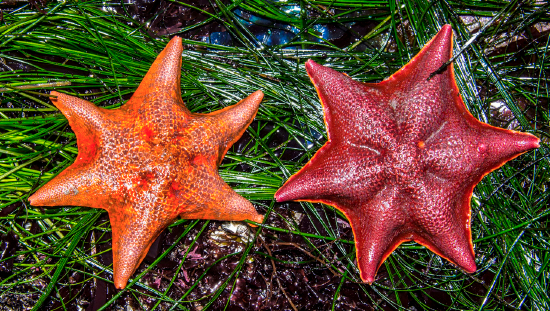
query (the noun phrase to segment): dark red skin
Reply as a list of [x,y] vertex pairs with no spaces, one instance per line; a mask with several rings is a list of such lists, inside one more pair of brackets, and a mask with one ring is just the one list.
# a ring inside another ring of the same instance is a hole
[[263,218],[250,202],[231,189],[218,174],[218,167],[229,147],[240,138],[257,113],[263,95],[262,91],[257,91],[235,105],[207,114],[198,114],[190,112],[182,101],[180,87],[182,45],[181,38],[174,37],[156,59],[136,91],[128,102],[118,109],[109,110],[98,107],[86,100],[56,92],[51,93],[57,97],[51,100],[67,118],[77,138],[78,156],[74,163],[33,194],[29,200],[32,205],[51,206],[78,205],[108,210],[113,236],[113,280],[116,288],[122,289],[142,261],[158,235],[179,216],[186,219],[206,219],[239,221],[247,219],[262,223]]
[[471,215],[470,202],[474,186],[487,174],[528,150],[539,147],[539,139],[533,135],[497,128],[478,121],[466,109],[455,81],[452,64],[428,81],[428,76],[452,57],[452,27],[446,24],[410,62],[386,80],[375,84],[354,81],[348,76],[309,60],[305,67],[317,90],[323,107],[329,140],[299,172],[290,177],[275,195],[278,202],[292,200],[324,203],[335,207],[344,213],[349,220],[353,230],[361,279],[370,284],[374,281],[377,271],[387,257],[403,242],[414,240],[469,273],[476,272],[476,267],[470,227]]

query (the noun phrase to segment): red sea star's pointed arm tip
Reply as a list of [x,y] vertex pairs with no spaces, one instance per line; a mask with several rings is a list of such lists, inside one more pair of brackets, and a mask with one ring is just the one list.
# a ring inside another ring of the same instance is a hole
[[332,114],[330,104],[324,91],[324,87],[330,87],[331,85],[340,86],[355,82],[348,76],[332,69],[321,65],[310,59],[305,63],[305,67],[310,79],[314,86],[319,97],[324,113],[324,121],[330,141],[330,134],[332,126]]
[[[300,170],[289,177],[286,181],[276,192],[274,196],[277,202],[294,201],[299,201],[315,203],[322,203],[330,205],[334,204],[325,200],[317,199],[311,199],[310,197],[316,193],[321,188],[326,188],[315,181],[315,175],[317,170],[315,167],[317,164],[317,159],[322,158],[323,156],[328,150],[330,146],[330,141],[329,139]],[[331,174],[325,174],[326,176]],[[328,176],[329,178],[333,176]]]
[[[435,36],[425,44],[423,48],[404,66],[388,78],[378,84],[381,86],[388,86],[397,87],[403,85],[412,85],[427,80],[430,75],[441,67],[446,62],[451,58],[453,45],[453,34],[452,27],[448,24],[443,26]],[[453,73],[452,63],[447,70]]]
[[[540,148],[540,139],[537,137],[529,133],[520,132],[509,130],[505,130],[510,136],[504,141],[499,144],[502,149],[507,149],[511,151],[508,151],[514,155],[507,160],[507,161],[512,159],[532,149]],[[499,129],[501,128],[494,127],[494,129]],[[504,153],[504,150],[501,151]]]
[[[297,201],[303,201],[315,203],[323,203],[325,202],[318,201],[304,200],[303,198],[312,192],[312,188],[316,189],[318,188],[312,187],[311,183],[307,183],[307,179],[312,179],[308,176],[308,172],[313,163],[315,163],[315,159],[321,157],[320,155],[323,154],[330,144],[328,143],[331,141],[327,141],[324,146],[320,148],[318,152],[297,172],[288,178],[284,183],[276,192],[274,196],[277,202],[282,202],[294,200]],[[305,174],[305,177],[301,176]],[[302,180],[306,178],[306,181]]]
[[312,59],[308,59],[305,64],[306,72],[307,70],[308,74],[314,74],[317,70],[321,70],[325,67],[323,66],[318,64],[314,61]]
[[[346,74],[337,71],[331,68],[321,65],[310,59],[305,64],[306,71],[318,94],[326,116],[331,114],[326,112],[331,103],[328,100],[330,95],[325,93],[330,93],[334,92],[333,90],[343,91],[347,87],[354,85],[361,84],[361,83],[353,80]],[[325,119],[325,123],[330,120]]]
[[[470,114],[469,117],[483,127],[490,129],[486,133],[485,137],[486,141],[478,147],[478,151],[482,153],[488,152],[491,162],[494,164],[480,176],[479,180],[474,183],[470,192],[470,198],[473,192],[473,189],[485,176],[499,168],[509,161],[533,149],[536,149],[540,147],[540,139],[532,134],[499,128],[480,122]],[[470,199],[466,204],[469,206]]]

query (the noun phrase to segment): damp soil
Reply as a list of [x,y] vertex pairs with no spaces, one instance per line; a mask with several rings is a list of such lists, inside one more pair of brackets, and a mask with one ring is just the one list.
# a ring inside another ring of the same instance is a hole
[[[199,234],[205,222],[200,220],[182,240],[175,242],[193,221],[186,221],[164,231],[156,240],[142,263],[134,275],[142,274],[162,253],[175,244],[174,248],[139,281],[158,292],[167,292],[167,296],[176,301],[185,295],[186,305],[192,310],[201,310],[212,295],[221,292],[219,298],[210,306],[211,310],[277,310],[330,310],[334,305],[334,310],[373,310],[376,304],[377,309],[394,310],[393,306],[381,297],[392,297],[391,292],[383,289],[400,280],[390,280],[384,266],[378,271],[378,277],[387,281],[362,291],[360,284],[347,281],[341,286],[342,276],[346,268],[343,260],[334,256],[335,243],[316,239],[309,240],[321,253],[314,255],[312,246],[298,235],[263,229],[260,237],[253,241],[252,237],[258,229],[241,224],[213,221]],[[119,293],[112,283],[112,275],[106,272],[98,273],[77,263],[71,263],[71,269],[76,272],[63,275],[58,281],[56,299],[48,300],[43,306],[42,310],[97,310]],[[44,288],[48,285],[39,268],[35,268],[34,273],[25,277],[31,282],[20,284],[2,295],[2,310],[30,310],[39,297],[40,293],[36,288]],[[276,204],[278,216],[272,213],[266,223],[274,227],[290,229],[284,219],[292,219],[302,232],[315,233],[320,224],[309,220],[316,218],[296,203]],[[82,247],[104,266],[112,266],[111,234],[109,230],[90,230],[84,241]],[[452,297],[442,290],[433,289],[425,291],[423,295],[414,297],[406,292],[400,292],[399,297],[401,306],[413,310],[423,310],[423,305],[436,309],[452,304]],[[150,298],[149,291],[134,285],[131,291],[126,291],[111,305],[110,310],[148,310],[157,304],[157,299]],[[23,250],[16,235],[9,233],[1,236],[0,255],[0,277],[6,277],[11,274],[14,261],[21,258],[3,259]],[[349,223],[338,218],[334,211],[319,205],[315,210],[322,217],[332,221],[331,226],[337,229],[342,240],[354,240]],[[248,246],[253,243],[240,272],[233,282],[224,284],[241,260],[242,253]],[[415,278],[429,284],[428,267],[418,266]],[[97,228],[109,228],[107,212],[96,222]],[[32,233],[38,233],[38,224],[31,222],[20,222]],[[469,288],[471,292],[482,297],[486,290],[482,285]],[[486,282],[492,281],[493,275],[487,272],[477,277]],[[161,302],[157,309],[168,310],[173,306],[168,302]],[[352,244],[342,244],[348,254],[352,252]],[[1,212],[13,212],[15,208],[11,207]],[[50,259],[46,264],[55,264],[55,259]],[[336,301],[333,296],[339,290]],[[181,263],[187,252],[187,259]],[[41,260],[44,255],[37,254]],[[216,263],[221,258],[228,257]]]

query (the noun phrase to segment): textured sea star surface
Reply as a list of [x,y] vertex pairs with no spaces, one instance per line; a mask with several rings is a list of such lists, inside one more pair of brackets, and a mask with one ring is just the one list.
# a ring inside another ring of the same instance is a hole
[[55,92],[54,104],[67,118],[76,135],[79,152],[76,161],[29,198],[32,205],[58,206],[73,205],[101,208],[108,211],[112,229],[112,240],[114,275],[114,283],[117,288],[124,288],[128,280],[142,261],[151,245],[160,233],[179,216],[186,219],[243,220],[262,222],[263,216],[257,213],[253,205],[230,188],[218,174],[218,166],[231,145],[238,140],[255,116],[263,96],[262,91],[257,91],[235,105],[207,114],[190,113],[182,101],[180,87],[180,77],[182,46],[180,37],[174,37],[160,54],[129,101],[118,109],[108,110],[100,108],[85,100]]
[[452,28],[447,24],[409,63],[389,78],[376,85],[358,82],[343,74],[308,60],[306,69],[319,95],[324,111],[329,140],[299,172],[292,176],[275,195],[277,201],[295,200],[326,203],[340,209],[349,220],[353,230],[361,279],[365,282],[372,283],[379,268],[386,258],[404,241],[415,240],[469,273],[476,271],[470,225],[470,201],[474,187],[484,176],[520,154],[539,146],[539,139],[532,135],[497,128],[478,121],[467,110],[460,96],[454,77],[452,66],[428,80],[428,76],[452,57]]

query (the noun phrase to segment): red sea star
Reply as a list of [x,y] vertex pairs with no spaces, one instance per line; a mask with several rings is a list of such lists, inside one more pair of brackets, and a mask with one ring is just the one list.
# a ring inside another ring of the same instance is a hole
[[357,82],[345,75],[309,60],[306,64],[307,71],[318,92],[324,111],[329,140],[299,172],[292,176],[275,194],[277,201],[297,200],[323,203],[334,206],[343,212],[349,220],[353,230],[361,279],[372,284],[378,269],[387,257],[404,241],[414,240],[471,274],[476,270],[470,225],[470,201],[474,186],[486,175],[522,153],[539,146],[539,139],[532,135],[497,128],[478,121],[466,110],[455,81],[452,66],[428,80],[429,75],[450,59],[452,52],[452,28],[446,24],[433,39],[405,66],[385,81],[375,84]]
[[114,283],[117,288],[124,288],[129,278],[135,271],[158,235],[179,216],[188,219],[207,219],[240,221],[247,219],[262,223],[263,216],[257,213],[253,205],[230,188],[219,176],[217,168],[230,146],[237,141],[254,118],[263,97],[262,91],[257,91],[235,105],[207,114],[191,113],[185,106],[181,98],[180,77],[182,46],[180,37],[174,37],[156,59],[131,99],[119,109],[113,110],[102,109],[87,101],[60,93],[52,92],[57,98],[51,100],[67,118],[76,135],[79,153],[75,163],[54,178],[29,198],[32,205],[60,206],[75,205],[104,209],[108,211],[112,228]]

